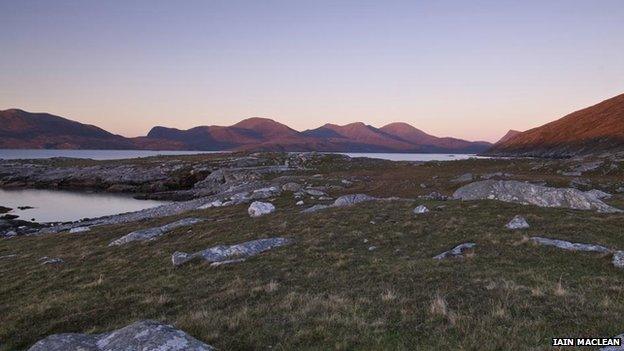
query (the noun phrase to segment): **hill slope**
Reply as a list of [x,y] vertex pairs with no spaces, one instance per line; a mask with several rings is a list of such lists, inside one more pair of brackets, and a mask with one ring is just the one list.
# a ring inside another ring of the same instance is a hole
[[560,119],[530,130],[521,133],[498,143],[485,153],[489,155],[517,156],[558,157],[566,157],[597,152],[608,152],[624,149],[624,93],[590,107],[569,114]]
[[80,123],[46,113],[32,113],[17,109],[0,111],[0,148],[43,148],[66,149],[112,149],[135,148],[134,143],[130,140],[121,136],[115,135],[95,126]]

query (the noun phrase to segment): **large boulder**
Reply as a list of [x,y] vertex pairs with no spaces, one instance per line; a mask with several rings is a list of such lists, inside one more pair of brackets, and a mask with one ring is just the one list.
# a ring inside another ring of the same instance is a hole
[[211,351],[215,349],[211,346],[201,342],[182,331],[176,329],[172,326],[149,320],[137,322],[123,328],[107,333],[93,335],[73,333],[57,334],[51,335],[39,341],[31,347],[28,351],[118,351],[122,350],[133,351],[143,350],[148,351]]
[[176,267],[196,258],[200,258],[211,263],[226,262],[241,262],[247,258],[280,246],[291,244],[291,239],[276,237],[278,238],[271,238],[254,240],[234,245],[219,245],[194,253],[190,254],[182,252],[175,252],[172,256],[172,262]]
[[275,207],[273,204],[264,202],[255,201],[249,206],[248,211],[249,215],[252,217],[259,217],[263,215],[269,214],[275,211]]
[[180,227],[193,225],[199,223],[203,221],[203,219],[195,218],[185,218],[162,226],[149,228],[136,231],[132,232],[109,243],[109,246],[117,246],[126,244],[133,241],[144,241],[153,240],[158,237],[167,233],[168,232]]
[[554,188],[516,181],[490,180],[486,180],[468,184],[457,189],[453,195],[453,199],[468,200],[496,200],[515,203],[535,205],[542,207],[554,207],[584,210],[594,210],[605,213],[611,213],[620,212],[622,211],[606,204],[594,196],[586,193],[577,189],[567,188]]

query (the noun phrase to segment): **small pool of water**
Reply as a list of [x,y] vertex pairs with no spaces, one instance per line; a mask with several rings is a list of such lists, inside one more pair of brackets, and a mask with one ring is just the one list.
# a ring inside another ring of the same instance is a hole
[[[77,192],[35,189],[26,189],[12,190],[0,189],[0,206],[8,207],[14,209],[7,214],[18,215],[20,219],[29,221],[33,219],[37,222],[62,222],[79,220],[85,218],[92,218],[140,210],[157,206],[167,203],[162,201],[146,200],[138,200],[124,194],[96,193]],[[29,206],[34,208],[19,210],[21,206]]]

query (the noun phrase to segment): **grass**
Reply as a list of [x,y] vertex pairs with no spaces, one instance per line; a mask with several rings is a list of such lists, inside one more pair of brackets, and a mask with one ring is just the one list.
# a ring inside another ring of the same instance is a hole
[[[63,234],[0,240],[0,255],[19,254],[17,258],[0,259],[0,350],[19,350],[52,333],[73,332],[99,333],[118,328],[140,319],[155,319],[169,323],[222,350],[272,349],[277,350],[375,350],[452,349],[473,350],[549,350],[551,337],[588,336],[608,337],[624,332],[624,271],[612,267],[609,256],[569,252],[535,245],[526,238],[537,235],[624,248],[624,216],[558,209],[547,209],[488,201],[469,202],[447,201],[377,202],[301,215],[290,193],[275,199],[277,213],[254,219],[248,217],[246,205],[212,209],[128,225],[103,227],[84,234]],[[356,180],[353,187],[342,192],[364,192],[375,195],[411,197],[437,190],[448,193],[458,186],[447,182],[467,169],[484,173],[506,167],[510,161],[484,160],[417,166],[402,164],[382,169],[358,167],[349,170],[327,167],[320,183],[333,183],[347,177]],[[174,251],[194,252],[210,246],[283,235],[296,239],[293,245],[270,251],[240,264],[212,268],[201,262],[174,268],[169,258]],[[108,242],[133,230],[165,223],[187,216],[199,216],[209,219],[190,228],[180,228],[152,242],[107,247]],[[432,260],[434,255],[467,241],[478,243],[473,253],[462,259]],[[525,216],[532,227],[522,231],[510,231],[503,227],[516,213]],[[43,266],[37,261],[41,256],[62,257],[65,265]],[[514,173],[529,177],[528,162],[514,165]],[[433,210],[425,215],[413,215],[412,208],[421,203]],[[546,173],[531,176],[557,178]],[[427,189],[419,187],[422,182],[429,182]]]

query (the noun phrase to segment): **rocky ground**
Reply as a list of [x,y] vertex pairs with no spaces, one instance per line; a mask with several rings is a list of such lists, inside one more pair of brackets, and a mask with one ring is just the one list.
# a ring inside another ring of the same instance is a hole
[[33,187],[128,192],[140,197],[179,200],[171,204],[138,212],[40,228],[1,227],[0,248],[0,350],[28,349],[39,350],[83,342],[94,350],[105,350],[108,340],[127,346],[133,335],[153,335],[162,344],[190,343],[200,349],[242,350],[255,349],[550,349],[550,337],[612,336],[624,333],[624,213],[624,155],[598,155],[581,159],[551,160],[529,159],[492,159],[419,163],[356,159],[335,155],[269,153],[202,155],[111,161],[63,159],[0,162],[1,187]]

